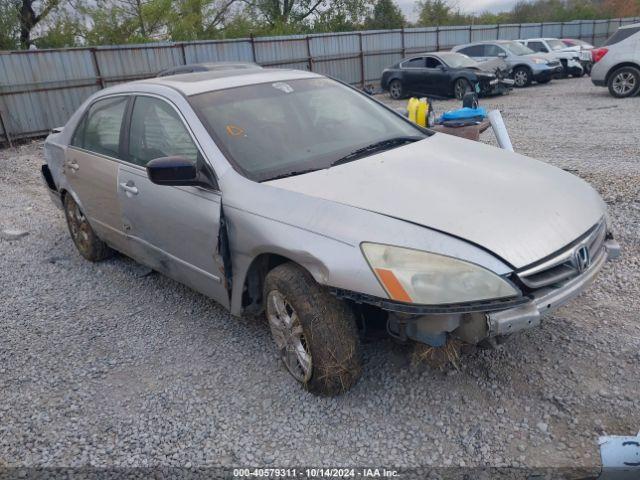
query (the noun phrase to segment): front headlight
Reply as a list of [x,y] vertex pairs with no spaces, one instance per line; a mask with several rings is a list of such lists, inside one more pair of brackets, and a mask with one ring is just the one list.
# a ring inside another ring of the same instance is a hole
[[531,59],[534,62],[532,63],[541,64],[546,64],[548,63],[546,59],[535,57]]
[[364,255],[379,281],[391,299],[404,302],[432,305],[458,303],[494,299],[517,296],[521,293],[508,281],[483,267],[447,256],[411,249],[371,243],[362,243],[361,247]]

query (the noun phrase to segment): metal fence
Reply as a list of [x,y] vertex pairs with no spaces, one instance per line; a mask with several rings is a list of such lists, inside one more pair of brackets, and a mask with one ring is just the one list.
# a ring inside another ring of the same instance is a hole
[[638,22],[640,17],[605,20],[518,24],[454,26],[271,37],[254,37],[242,39],[44,50],[0,52],[0,140],[12,139],[34,137],[47,134],[51,128],[65,124],[68,118],[88,96],[100,89],[122,82],[151,77],[166,68],[183,64],[217,61],[250,61],[266,66],[309,70],[336,77],[355,85],[378,82],[382,69],[415,52],[445,50],[459,44],[482,40],[542,37],[577,38],[599,45],[622,25]]

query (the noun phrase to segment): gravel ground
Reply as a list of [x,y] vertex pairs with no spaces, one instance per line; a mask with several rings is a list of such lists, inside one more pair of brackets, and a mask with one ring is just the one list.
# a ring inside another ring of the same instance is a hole
[[[482,102],[484,106],[501,108],[516,150],[572,171],[594,184],[608,203],[624,257],[605,268],[592,289],[548,318],[539,329],[520,334],[496,351],[478,351],[464,357],[461,369],[443,372],[410,365],[410,349],[384,339],[364,345],[365,369],[361,381],[346,395],[330,399],[313,397],[296,386],[277,358],[264,320],[232,318],[212,301],[121,256],[96,265],[80,259],[69,237],[62,213],[53,207],[37,175],[43,159],[41,141],[0,152],[0,229],[27,230],[28,236],[0,243],[0,466],[194,466],[198,465],[275,466],[297,465],[424,466],[598,466],[598,434],[635,434],[640,427],[640,307],[640,143],[640,98],[617,101],[585,79],[557,81]],[[436,102],[438,112],[457,106],[457,102]],[[494,142],[492,133],[486,132],[483,141]]]

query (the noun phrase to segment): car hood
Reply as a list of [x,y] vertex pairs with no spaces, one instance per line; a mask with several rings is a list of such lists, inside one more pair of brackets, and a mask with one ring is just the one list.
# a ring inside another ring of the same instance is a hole
[[[443,232],[466,240],[487,249],[516,268],[524,267],[558,251],[583,234],[603,217],[606,208],[599,195],[584,181],[560,169],[515,153],[440,133],[424,140],[342,165],[301,175],[265,182],[270,185],[389,216]],[[349,222],[348,218],[335,220]]]

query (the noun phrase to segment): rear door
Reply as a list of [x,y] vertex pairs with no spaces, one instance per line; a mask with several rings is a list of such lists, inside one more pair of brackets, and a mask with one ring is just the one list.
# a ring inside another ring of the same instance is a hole
[[404,80],[403,85],[406,91],[419,94],[428,93],[427,88],[427,84],[425,64],[425,57],[415,57],[402,63],[403,76]]
[[126,239],[121,227],[120,210],[117,194],[117,181],[119,161],[122,155],[122,147],[121,143],[124,117],[130,97],[125,95],[119,95],[99,99],[90,106],[75,131],[68,149],[63,167],[68,182],[92,228],[103,241],[120,250],[125,249]]
[[195,289],[228,307],[229,299],[222,277],[222,262],[217,254],[221,209],[221,194],[218,190],[187,186],[162,186],[154,184],[148,179],[145,166],[150,160],[170,156],[181,156],[191,161],[199,167],[210,169],[188,125],[176,107],[167,100],[156,96],[139,95],[135,98],[127,124],[126,161],[121,163],[118,174],[118,195],[122,210],[123,229],[129,236],[134,257],[153,268]]
[[485,61],[489,59],[486,54],[486,44],[479,44],[473,45],[459,50],[459,53],[465,54],[470,57],[478,61]]
[[450,94],[451,88],[448,69],[438,58],[431,56],[427,56],[425,59],[425,67],[427,82],[428,92],[435,95],[446,96]]

